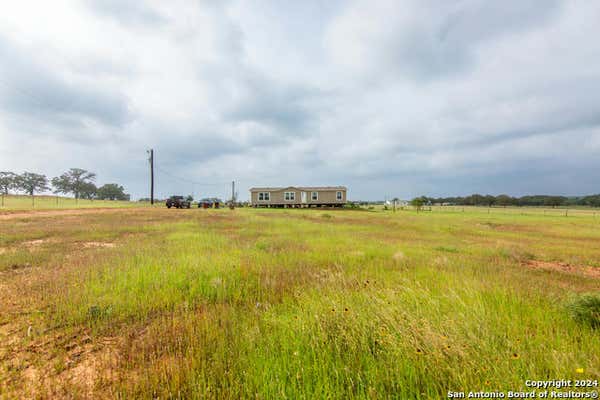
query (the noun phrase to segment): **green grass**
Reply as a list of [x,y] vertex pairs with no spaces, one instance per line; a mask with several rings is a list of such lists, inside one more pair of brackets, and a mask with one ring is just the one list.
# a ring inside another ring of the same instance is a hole
[[100,200],[95,200],[77,199],[57,196],[37,195],[33,196],[17,195],[0,196],[0,211],[7,210],[41,210],[64,209],[91,208],[137,207],[150,205],[145,203],[124,201]]
[[[586,293],[599,293],[599,279],[573,273],[529,269],[522,264],[530,260],[566,262],[578,266],[600,267],[600,222],[591,216],[566,217],[444,212],[431,213],[237,209],[231,210],[138,210],[136,216],[87,217],[90,238],[120,244],[113,249],[95,249],[93,258],[50,274],[33,304],[49,307],[34,322],[60,332],[85,329],[97,343],[106,338],[117,338],[118,363],[105,365],[119,378],[97,382],[94,390],[116,396],[150,398],[443,398],[449,390],[522,390],[526,379],[600,378],[600,333],[594,325],[574,316],[571,305]],[[87,238],[83,228],[57,224],[53,231],[28,221],[29,227],[12,227],[3,246],[22,250],[19,243],[34,237],[67,237],[59,250],[64,255],[68,247]],[[37,261],[53,272],[66,258],[53,258],[51,249]]]

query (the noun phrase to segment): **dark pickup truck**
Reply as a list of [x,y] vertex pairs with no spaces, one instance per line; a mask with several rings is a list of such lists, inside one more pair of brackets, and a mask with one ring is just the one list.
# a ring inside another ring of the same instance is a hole
[[166,204],[167,208],[175,207],[176,208],[188,208],[188,210],[191,206],[191,202],[186,200],[185,200],[183,196],[171,196],[168,200],[167,198]]

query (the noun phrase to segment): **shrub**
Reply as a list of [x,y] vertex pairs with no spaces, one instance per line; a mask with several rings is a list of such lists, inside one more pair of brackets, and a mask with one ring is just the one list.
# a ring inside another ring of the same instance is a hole
[[593,328],[600,328],[600,294],[593,294],[585,294],[578,297],[571,301],[567,306],[570,315],[577,321],[583,324],[589,325]]

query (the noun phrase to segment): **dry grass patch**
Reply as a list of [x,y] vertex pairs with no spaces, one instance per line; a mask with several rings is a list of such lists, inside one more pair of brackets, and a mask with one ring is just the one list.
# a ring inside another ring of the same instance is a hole
[[113,248],[117,245],[115,243],[107,242],[87,242],[83,243],[83,248]]
[[600,279],[600,268],[597,267],[572,265],[568,263],[564,262],[555,262],[535,260],[530,260],[522,264],[529,268],[548,271],[554,271],[569,274],[577,274],[586,276],[591,278]]

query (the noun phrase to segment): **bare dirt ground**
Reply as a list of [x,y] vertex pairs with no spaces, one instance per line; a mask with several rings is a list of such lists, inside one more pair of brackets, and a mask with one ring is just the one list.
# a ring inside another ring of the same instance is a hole
[[[0,398],[86,398],[113,397],[102,391],[111,386],[119,379],[115,372],[122,361],[120,357],[122,338],[93,335],[86,329],[70,329],[46,323],[42,317],[52,310],[42,293],[51,293],[51,287],[66,284],[64,277],[73,271],[82,270],[100,258],[110,259],[118,244],[131,240],[136,232],[118,231],[124,218],[142,225],[182,217],[184,213],[169,213],[162,209],[153,210],[146,208],[113,208],[23,211],[0,214],[0,235],[3,231],[8,236],[17,235],[19,239],[4,244],[0,249],[0,254],[11,257],[20,252],[26,259],[0,271]],[[82,226],[111,235],[93,240],[84,240],[78,233]],[[35,238],[41,230],[44,234],[44,238]],[[104,219],[97,221],[100,214]]]
[[600,279],[600,268],[596,268],[589,266],[582,266],[572,265],[568,263],[562,262],[551,262],[535,260],[530,260],[523,264],[527,267],[534,269],[554,271],[570,274],[578,274],[587,276],[593,278]]

